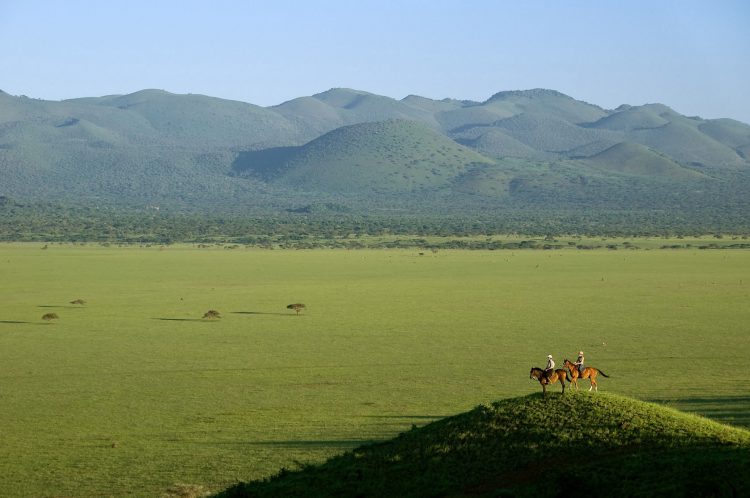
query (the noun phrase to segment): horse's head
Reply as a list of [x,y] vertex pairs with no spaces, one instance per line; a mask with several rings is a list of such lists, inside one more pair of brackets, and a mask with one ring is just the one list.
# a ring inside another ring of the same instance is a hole
[[530,371],[530,379],[537,380],[539,379],[540,369],[535,367],[532,367]]

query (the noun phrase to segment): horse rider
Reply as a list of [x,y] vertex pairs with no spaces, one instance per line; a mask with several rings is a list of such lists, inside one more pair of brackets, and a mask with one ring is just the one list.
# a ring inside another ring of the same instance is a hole
[[547,364],[545,368],[545,377],[548,379],[553,374],[555,366],[555,363],[551,354],[547,356]]
[[584,368],[584,353],[583,351],[579,351],[578,357],[575,363],[574,363],[578,368],[580,374],[583,374]]

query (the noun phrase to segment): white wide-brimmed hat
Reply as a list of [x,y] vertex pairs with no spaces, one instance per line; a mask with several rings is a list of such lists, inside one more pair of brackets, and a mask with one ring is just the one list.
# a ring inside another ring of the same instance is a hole
[[552,358],[552,357],[551,353],[549,356],[548,354],[548,358]]
[[579,355],[583,355],[584,354],[583,351],[579,351]]

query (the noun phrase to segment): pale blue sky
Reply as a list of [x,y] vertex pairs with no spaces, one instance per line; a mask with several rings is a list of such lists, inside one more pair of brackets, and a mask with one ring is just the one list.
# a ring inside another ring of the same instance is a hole
[[0,0],[0,90],[50,100],[131,92],[153,87],[177,93],[199,93],[267,106],[336,87],[349,87],[398,98],[414,93],[428,97],[484,100],[497,91],[543,87],[611,109],[621,104],[664,103],[685,114],[711,118],[730,117],[750,123],[750,2],[745,0],[617,1],[362,0],[170,1]]

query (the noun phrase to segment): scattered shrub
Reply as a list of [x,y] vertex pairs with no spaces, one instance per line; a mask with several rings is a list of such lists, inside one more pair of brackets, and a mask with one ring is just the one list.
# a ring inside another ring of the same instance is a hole
[[287,309],[290,309],[295,311],[297,315],[303,310],[306,308],[306,305],[301,303],[294,303],[286,306]]

